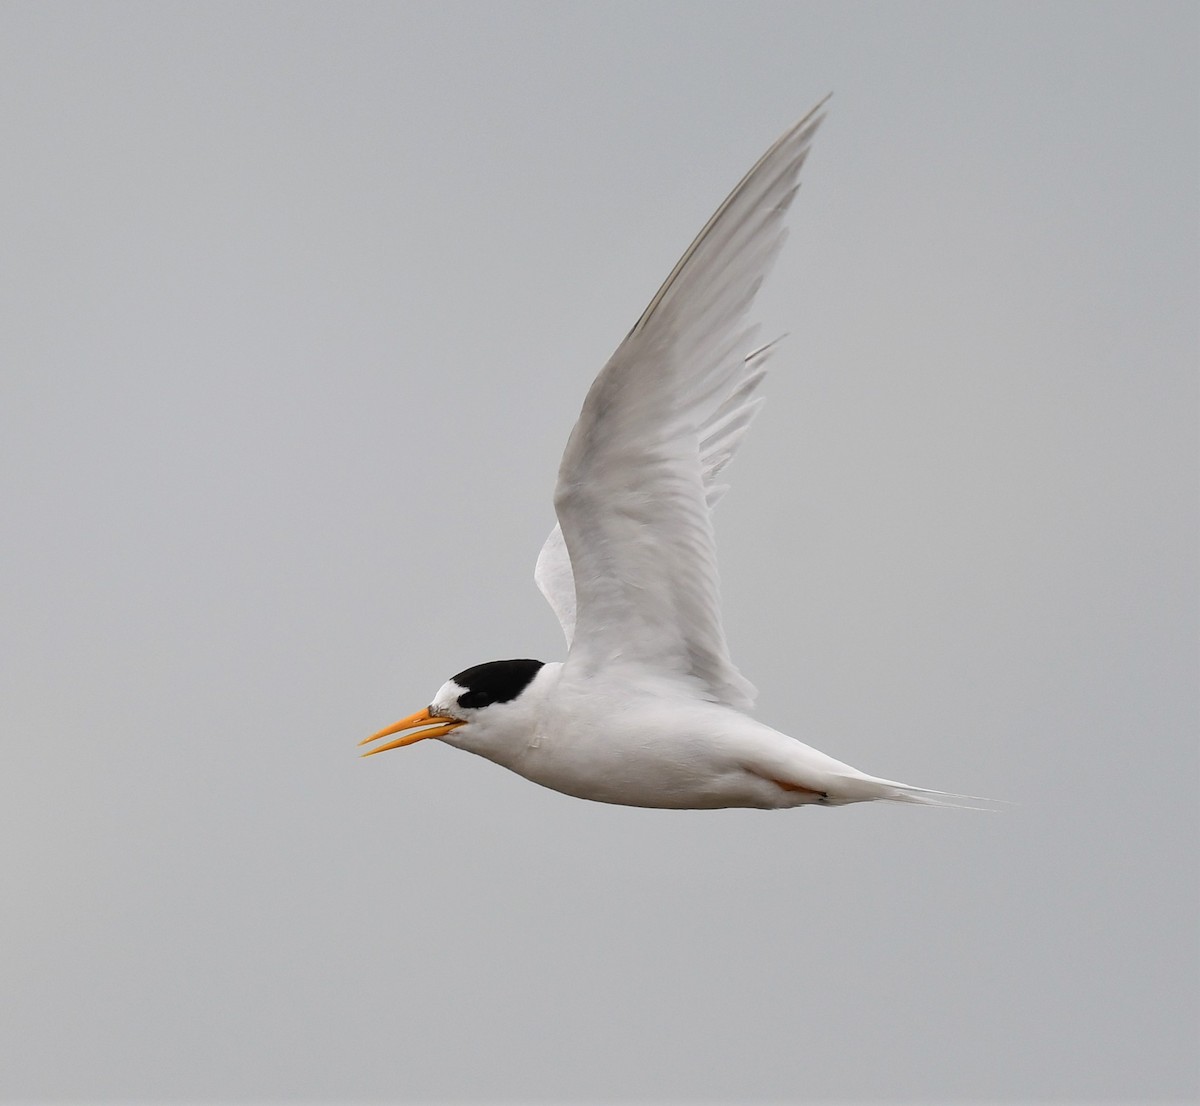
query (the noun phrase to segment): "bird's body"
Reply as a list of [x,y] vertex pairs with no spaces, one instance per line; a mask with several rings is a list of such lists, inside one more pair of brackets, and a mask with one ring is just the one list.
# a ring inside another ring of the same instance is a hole
[[431,737],[485,757],[539,784],[578,798],[642,807],[697,808],[836,805],[876,799],[945,805],[958,798],[870,776],[750,717],[755,692],[730,659],[720,620],[712,511],[725,489],[717,480],[762,402],[755,397],[772,346],[756,348],[747,313],[786,235],[783,222],[820,116],[818,107],[773,145],[712,217],[594,382],[562,458],[555,498],[558,520],[537,561],[536,580],[561,622],[570,651],[563,664],[516,660],[491,662],[465,670],[443,685],[428,707],[367,739],[406,734],[370,751],[374,754]]
[[[626,672],[617,664],[600,676],[577,680],[562,664],[545,664],[518,698],[497,707],[485,730],[466,725],[442,737],[447,743],[488,757],[536,783],[579,798],[633,806],[669,808],[778,807],[845,802],[862,777],[856,770],[723,704],[698,699],[691,689],[668,680],[648,680],[642,671]],[[452,696],[439,694],[431,711],[453,710]]]

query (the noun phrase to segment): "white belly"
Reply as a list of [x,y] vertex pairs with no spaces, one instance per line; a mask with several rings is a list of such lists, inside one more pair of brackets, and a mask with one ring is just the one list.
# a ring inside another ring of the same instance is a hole
[[508,766],[536,783],[576,797],[634,806],[666,808],[791,807],[821,801],[820,769],[854,770],[729,708],[692,700],[583,712],[576,701],[570,710],[548,710],[536,734]]

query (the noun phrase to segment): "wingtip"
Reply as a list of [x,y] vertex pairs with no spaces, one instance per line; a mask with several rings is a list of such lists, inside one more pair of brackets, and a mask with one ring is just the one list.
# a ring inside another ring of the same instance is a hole
[[785,339],[789,336],[788,332],[784,332],[775,338],[759,346],[745,356],[744,363],[748,366],[753,366],[766,360]]
[[831,90],[817,102],[793,127],[792,131],[797,131],[808,125],[818,125],[823,119],[825,110],[833,95]]

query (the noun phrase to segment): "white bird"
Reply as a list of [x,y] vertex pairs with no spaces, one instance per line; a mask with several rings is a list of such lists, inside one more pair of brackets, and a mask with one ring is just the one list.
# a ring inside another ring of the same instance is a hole
[[369,755],[433,738],[487,758],[541,785],[584,799],[653,808],[794,807],[809,804],[837,805],[879,799],[953,806],[962,798],[868,775],[750,717],[756,691],[732,663],[721,624],[711,511],[726,489],[717,482],[762,402],[756,396],[772,346],[755,347],[750,307],[786,236],[784,222],[825,101],[768,149],[709,220],[592,385],[562,457],[554,500],[558,522],[538,558],[535,579],[562,624],[569,648],[563,664],[524,659],[488,662],[460,672],[442,686],[427,707],[359,743],[405,734],[362,755]]

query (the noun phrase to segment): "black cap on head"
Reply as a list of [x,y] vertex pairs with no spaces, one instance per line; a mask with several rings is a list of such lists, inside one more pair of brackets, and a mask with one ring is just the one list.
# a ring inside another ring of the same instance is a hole
[[485,663],[468,668],[452,677],[453,682],[466,690],[457,700],[460,707],[477,709],[495,703],[501,703],[513,700],[528,686],[545,662],[532,659],[513,659]]

